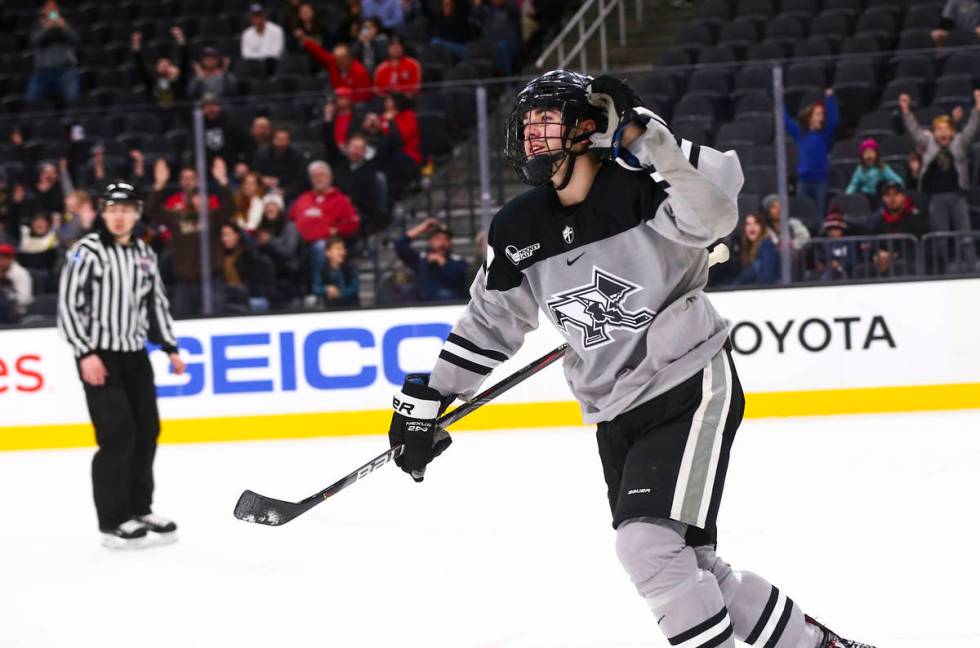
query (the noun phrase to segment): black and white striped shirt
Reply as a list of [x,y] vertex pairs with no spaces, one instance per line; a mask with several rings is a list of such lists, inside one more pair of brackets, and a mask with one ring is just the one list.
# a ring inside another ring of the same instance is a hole
[[72,346],[76,357],[80,358],[97,350],[116,351],[139,351],[145,347],[147,340],[160,344],[165,352],[174,352],[177,348],[168,302],[158,269],[156,255],[150,247],[138,239],[125,246],[116,243],[108,233],[92,233],[79,240],[69,251],[60,279],[57,319],[59,330]]

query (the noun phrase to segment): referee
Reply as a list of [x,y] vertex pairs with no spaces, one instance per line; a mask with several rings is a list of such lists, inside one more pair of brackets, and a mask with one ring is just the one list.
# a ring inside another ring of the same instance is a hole
[[139,548],[152,542],[175,541],[176,523],[151,513],[153,482],[152,467],[160,428],[153,372],[145,346],[148,340],[160,344],[168,354],[173,373],[181,375],[185,366],[178,354],[171,315],[153,250],[132,233],[141,216],[142,205],[132,185],[116,182],[105,187],[101,202],[102,219],[95,231],[79,240],[69,251],[60,280],[57,326],[74,350],[90,416],[95,429],[98,448],[92,463],[93,492],[103,544],[115,548]]

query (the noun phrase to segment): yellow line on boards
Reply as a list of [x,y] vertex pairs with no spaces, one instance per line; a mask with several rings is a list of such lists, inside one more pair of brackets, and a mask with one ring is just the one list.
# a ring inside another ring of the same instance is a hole
[[[968,409],[980,408],[980,383],[752,393],[747,395],[746,418],[755,418]],[[391,410],[287,414],[165,420],[162,424],[161,443],[181,443],[299,438],[385,433]],[[452,430],[481,430],[582,425],[579,406],[574,401],[486,405],[453,426]],[[90,423],[9,427],[0,427],[0,450],[46,449],[94,446],[94,434]]]

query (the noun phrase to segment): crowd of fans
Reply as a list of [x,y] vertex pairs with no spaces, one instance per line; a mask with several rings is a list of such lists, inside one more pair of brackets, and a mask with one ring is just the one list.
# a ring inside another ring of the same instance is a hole
[[[486,63],[477,69],[486,74],[509,75],[542,20],[563,9],[552,0],[357,0],[314,3],[286,0],[273,5],[226,0],[223,8],[242,7],[241,14],[217,16],[244,28],[225,37],[207,33],[207,17],[136,22],[126,41],[128,62],[111,70],[130,75],[135,97],[154,109],[100,113],[101,93],[109,71],[101,71],[93,84],[92,51],[82,51],[87,31],[100,31],[97,25],[74,26],[70,17],[87,13],[87,6],[62,8],[53,0],[47,0],[31,20],[30,44],[34,71],[25,82],[22,119],[0,122],[6,141],[0,145],[0,321],[15,321],[24,315],[33,295],[53,293],[66,250],[94,227],[98,194],[111,179],[125,178],[146,194],[140,234],[156,248],[178,317],[202,312],[202,272],[207,273],[216,312],[244,312],[302,305],[347,306],[359,304],[359,278],[354,258],[364,253],[366,237],[390,227],[394,202],[418,189],[420,176],[431,172],[432,159],[423,149],[415,105],[424,81],[443,79],[447,65]],[[444,223],[429,238],[430,250],[422,255],[397,247],[410,271],[392,298],[407,300],[442,300],[464,298],[466,266],[461,273]],[[190,101],[203,105],[211,268],[202,270],[200,244],[202,200],[197,169],[192,153]],[[58,127],[69,122],[66,144],[30,115],[30,110],[65,110]],[[316,113],[295,114],[287,91],[307,92]],[[242,98],[269,95],[269,82],[284,95],[259,106]],[[408,53],[425,48],[432,63],[426,64]]]
[[[908,136],[915,147],[903,176],[881,160],[878,142],[871,137],[860,142],[860,157],[843,194],[865,200],[872,217],[860,227],[849,223],[841,206],[834,201],[827,207],[829,155],[837,122],[837,111],[832,90],[828,89],[824,103],[804,106],[797,121],[786,115],[786,131],[798,144],[796,195],[810,197],[819,213],[826,214],[822,223],[812,231],[800,219],[791,217],[788,226],[793,271],[797,278],[823,281],[913,274],[912,259],[901,258],[901,253],[873,243],[864,243],[870,254],[862,254],[855,242],[830,243],[816,248],[814,257],[803,260],[798,256],[811,237],[834,238],[855,234],[872,236],[902,234],[918,238],[930,232],[968,232],[973,229],[966,194],[970,185],[968,167],[969,146],[980,131],[980,90],[974,90],[974,103],[967,118],[960,106],[951,115],[936,115],[928,131],[920,125],[911,109],[911,98],[903,93],[897,102]],[[773,193],[762,199],[759,209],[745,213],[739,232],[727,242],[738,252],[727,266],[713,270],[714,285],[776,284],[782,280],[780,237],[782,208],[779,197]],[[972,262],[975,258],[975,242],[966,240],[961,254]],[[947,257],[958,256],[948,251],[943,253]]]

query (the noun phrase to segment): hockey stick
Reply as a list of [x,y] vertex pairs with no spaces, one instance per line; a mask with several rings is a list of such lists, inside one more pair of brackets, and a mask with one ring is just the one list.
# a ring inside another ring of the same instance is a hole
[[[238,520],[271,526],[283,525],[400,456],[404,451],[404,445],[399,445],[391,448],[323,490],[298,502],[288,502],[267,497],[249,490],[243,492],[234,508],[234,515]],[[568,344],[563,344],[485,390],[474,398],[441,416],[437,421],[437,425],[444,428],[456,422],[542,370],[564,356],[568,348]]]

